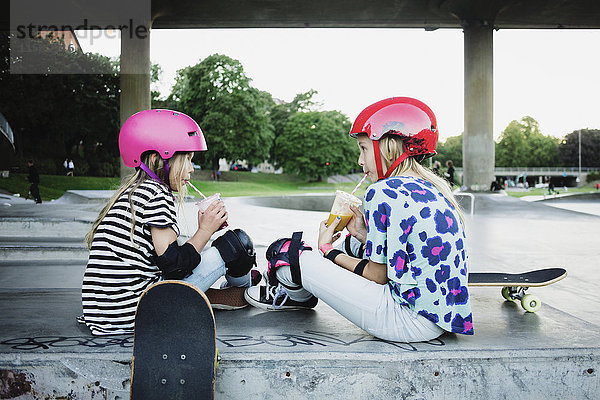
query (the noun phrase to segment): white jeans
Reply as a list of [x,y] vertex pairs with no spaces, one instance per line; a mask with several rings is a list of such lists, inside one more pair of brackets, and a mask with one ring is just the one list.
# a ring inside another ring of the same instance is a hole
[[[300,257],[300,264],[302,284],[303,288],[327,304],[350,321],[370,334],[381,339],[402,342],[415,342],[426,341],[439,337],[444,331],[434,323],[407,307],[401,305],[393,299],[388,285],[381,285],[357,275],[335,264],[322,256],[316,251],[304,251]],[[277,278],[286,285],[295,286],[291,279],[291,273],[288,266],[277,269]],[[305,294],[288,291],[291,299],[298,300],[294,297],[305,297]]]

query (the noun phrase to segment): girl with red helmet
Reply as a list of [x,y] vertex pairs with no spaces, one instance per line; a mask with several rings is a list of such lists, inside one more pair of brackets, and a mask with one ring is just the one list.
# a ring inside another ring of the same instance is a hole
[[198,228],[192,237],[182,245],[178,244],[179,229],[177,225],[174,191],[178,193],[178,204],[182,205],[186,185],[193,171],[192,160],[194,152],[208,150],[203,134],[195,121],[185,114],[168,110],[146,110],[133,115],[124,123],[119,135],[119,149],[125,165],[136,169],[115,193],[100,213],[86,237],[90,253],[82,285],[83,322],[97,335],[133,333],[135,312],[138,300],[146,288],[162,279],[182,279],[205,291],[224,274],[231,286],[250,287],[250,271],[256,260],[252,240],[241,230],[228,231],[213,241],[212,247],[203,251],[210,238],[229,217],[222,200],[214,201],[203,213],[198,212]]
[[354,215],[347,227],[350,234],[335,249],[332,244],[339,236],[335,231],[339,218],[328,227],[324,220],[319,227],[318,247],[323,257],[298,244],[298,238],[289,242],[276,241],[267,252],[267,258],[277,262],[269,264],[267,286],[246,289],[246,299],[252,304],[264,309],[307,308],[316,305],[316,298],[321,299],[352,322],[374,336],[387,340],[406,342],[427,341],[438,337],[445,331],[466,334],[473,334],[472,316],[467,285],[467,259],[462,214],[448,183],[419,162],[435,154],[438,136],[436,119],[430,108],[414,98],[398,97],[378,101],[361,112],[351,128],[350,136],[356,138],[360,151],[358,163],[373,182],[365,192],[364,213],[353,207]]

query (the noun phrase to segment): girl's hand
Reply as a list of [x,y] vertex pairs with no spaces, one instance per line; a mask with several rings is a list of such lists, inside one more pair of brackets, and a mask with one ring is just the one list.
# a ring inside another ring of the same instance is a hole
[[354,237],[364,244],[366,243],[367,231],[366,223],[363,215],[359,208],[352,205],[349,206],[354,215],[352,217],[348,223],[346,227],[349,233]]
[[203,213],[198,210],[198,230],[202,230],[207,232],[211,235],[218,230],[221,225],[226,222],[228,218],[228,214],[225,205],[222,200],[218,200],[210,204],[208,208]]
[[327,226],[327,221],[321,221],[319,228],[318,247],[320,247],[327,243],[331,244],[339,238],[341,234],[340,232],[335,233],[335,229],[340,222],[340,218],[338,216],[331,224],[330,226]]

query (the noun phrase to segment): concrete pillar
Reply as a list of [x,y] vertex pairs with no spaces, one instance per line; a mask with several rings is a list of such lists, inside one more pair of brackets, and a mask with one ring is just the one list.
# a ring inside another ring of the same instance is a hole
[[469,190],[478,191],[484,191],[489,189],[490,184],[494,179],[494,160],[495,152],[493,136],[493,24],[477,21],[469,21],[464,24],[464,120],[465,126],[463,138],[463,183]]
[[[120,79],[121,92],[120,95],[120,124],[123,125],[127,118],[137,112],[151,107],[151,103],[150,84],[151,80],[150,67],[150,29],[148,28],[146,34],[138,31],[136,34],[132,35],[127,32],[122,32],[121,40]],[[131,169],[125,166],[121,160],[121,178],[131,173]]]

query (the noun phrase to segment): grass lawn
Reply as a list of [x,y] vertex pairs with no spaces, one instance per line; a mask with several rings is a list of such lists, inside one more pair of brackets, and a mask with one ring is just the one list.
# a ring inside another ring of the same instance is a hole
[[[294,175],[255,173],[243,171],[224,171],[219,182],[193,177],[192,182],[198,189],[208,196],[213,193],[220,192],[222,197],[284,195],[314,192],[332,192],[338,189],[350,192],[354,189],[355,183],[344,183],[336,184],[324,182],[309,182]],[[68,190],[114,190],[119,186],[120,182],[119,178],[111,178],[53,175],[40,175],[40,192],[43,200],[47,201],[60,198]],[[0,178],[0,188],[12,193],[17,193],[23,197],[27,197],[30,185],[26,179],[27,174],[14,173],[8,178]],[[359,197],[363,195],[368,183],[364,182],[356,193]],[[189,195],[200,196],[190,188]]]
[[[517,191],[507,190],[507,194],[513,197],[517,197],[518,198],[526,196],[537,196],[548,195],[548,188],[533,188],[528,190],[522,190]],[[582,186],[577,188],[569,187],[566,192],[562,187],[555,187],[555,191],[559,194],[570,193],[583,193],[596,192],[595,181]]]
[[[295,175],[256,173],[244,171],[226,171],[221,174],[221,181],[215,182],[210,179],[204,179],[202,174],[196,175],[192,178],[192,183],[207,196],[216,192],[220,192],[222,197],[288,195],[315,192],[330,193],[339,189],[350,193],[354,188],[356,183],[343,183],[309,182]],[[119,178],[87,177],[80,176],[40,175],[40,192],[43,200],[47,201],[60,198],[68,190],[114,190],[119,186],[120,182]],[[0,188],[12,193],[17,193],[24,198],[28,195],[29,187],[25,174],[14,173],[8,178],[0,178]],[[518,197],[547,194],[547,188],[532,189],[525,191],[506,191],[509,196]],[[578,188],[569,188],[567,193],[579,193],[596,192],[595,181]],[[364,182],[356,193],[360,198],[370,182]],[[197,193],[190,189],[189,195],[200,197]],[[563,189],[557,186],[556,190],[560,193],[565,193]]]

